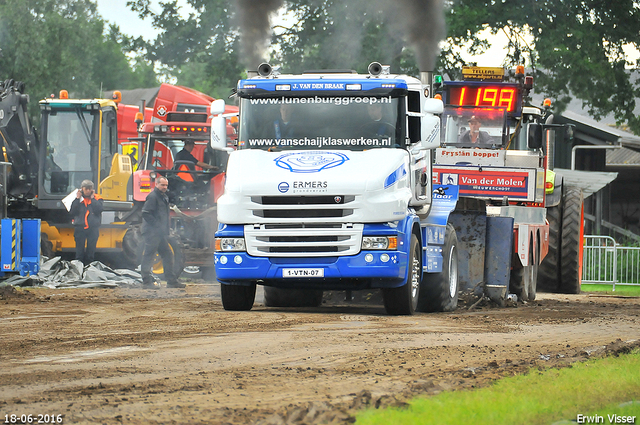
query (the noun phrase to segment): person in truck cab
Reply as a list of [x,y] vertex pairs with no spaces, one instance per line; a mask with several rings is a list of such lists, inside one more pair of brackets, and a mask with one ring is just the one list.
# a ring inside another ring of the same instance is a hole
[[384,119],[383,106],[381,103],[371,103],[367,105],[367,112],[371,121],[364,124],[363,129],[367,132],[370,137],[381,138],[392,138],[395,132],[395,126]]
[[458,142],[462,144],[472,144],[476,143],[487,144],[493,143],[493,139],[488,132],[480,130],[481,122],[475,115],[470,117],[468,123],[470,128],[462,134],[459,138]]
[[81,189],[77,190],[76,196],[71,205],[69,212],[73,216],[74,236],[76,247],[76,259],[87,265],[93,262],[99,235],[99,230],[102,218],[101,214],[103,210],[103,200],[100,196],[95,194],[93,182],[89,180],[84,180],[81,184]]
[[218,167],[200,161],[191,154],[195,146],[195,142],[192,140],[185,140],[183,149],[178,152],[174,158],[174,162],[181,161],[187,161],[193,163],[194,167],[196,166],[200,167],[204,169],[218,169]]
[[273,122],[273,129],[276,140],[292,138],[295,137],[294,126],[292,121],[293,111],[293,105],[286,103],[282,103],[280,106],[280,117]]

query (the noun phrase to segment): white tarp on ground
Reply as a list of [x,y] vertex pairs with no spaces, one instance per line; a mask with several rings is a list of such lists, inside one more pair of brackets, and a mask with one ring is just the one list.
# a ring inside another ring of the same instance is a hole
[[37,275],[27,276],[16,275],[0,281],[0,286],[10,285],[19,287],[30,286],[42,286],[52,288],[100,288],[130,285],[141,285],[142,281],[140,273],[126,269],[113,269],[96,260],[85,267],[79,260],[66,261],[57,256],[49,260],[45,257],[42,262],[40,271]]

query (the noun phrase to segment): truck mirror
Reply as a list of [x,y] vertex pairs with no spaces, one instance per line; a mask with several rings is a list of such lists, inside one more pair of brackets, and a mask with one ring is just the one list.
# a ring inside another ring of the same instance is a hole
[[441,99],[431,98],[426,98],[424,104],[424,112],[434,114],[442,114],[442,113],[444,109],[443,102]]
[[225,109],[225,103],[224,99],[217,99],[212,102],[210,108],[210,113],[211,115],[215,115],[224,113]]
[[543,144],[543,139],[542,134],[543,132],[542,125],[538,124],[530,124],[528,128],[528,132],[527,143],[528,147],[532,149],[537,149],[542,148]]
[[215,115],[211,120],[211,136],[210,145],[212,149],[218,150],[229,151],[234,150],[227,147],[226,138],[226,119],[220,115]]

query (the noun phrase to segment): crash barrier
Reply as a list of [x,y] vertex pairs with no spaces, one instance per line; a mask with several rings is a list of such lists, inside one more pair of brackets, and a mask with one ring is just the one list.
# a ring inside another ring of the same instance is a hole
[[38,273],[40,268],[40,255],[41,223],[40,219],[14,219],[6,218],[1,220],[0,229],[0,277],[9,272],[19,272],[21,276],[33,275]]
[[640,286],[640,247],[626,247],[618,245],[616,241],[612,237],[606,236],[598,236],[584,235],[584,246],[582,280],[581,284],[612,284],[615,291],[615,285],[636,285]]

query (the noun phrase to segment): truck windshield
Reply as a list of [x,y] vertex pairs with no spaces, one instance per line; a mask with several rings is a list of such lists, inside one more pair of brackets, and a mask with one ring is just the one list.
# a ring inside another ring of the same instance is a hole
[[241,99],[238,149],[295,150],[337,149],[359,151],[375,148],[386,148],[401,147],[403,122],[399,110],[402,104],[398,98],[386,97],[317,97]]
[[99,114],[97,110],[93,111],[79,110],[66,110],[52,111],[45,116],[46,122],[44,137],[46,144],[46,155],[44,163],[45,178],[44,183],[44,188],[47,193],[54,194],[67,194],[80,187],[82,181],[86,179],[92,180],[94,175],[91,165],[92,154],[97,155],[97,146],[92,148],[91,141],[96,139],[98,118]]
[[457,107],[453,108],[445,108],[442,121],[443,124],[441,146],[463,147],[502,148],[506,128],[506,110],[502,108],[472,108]]

